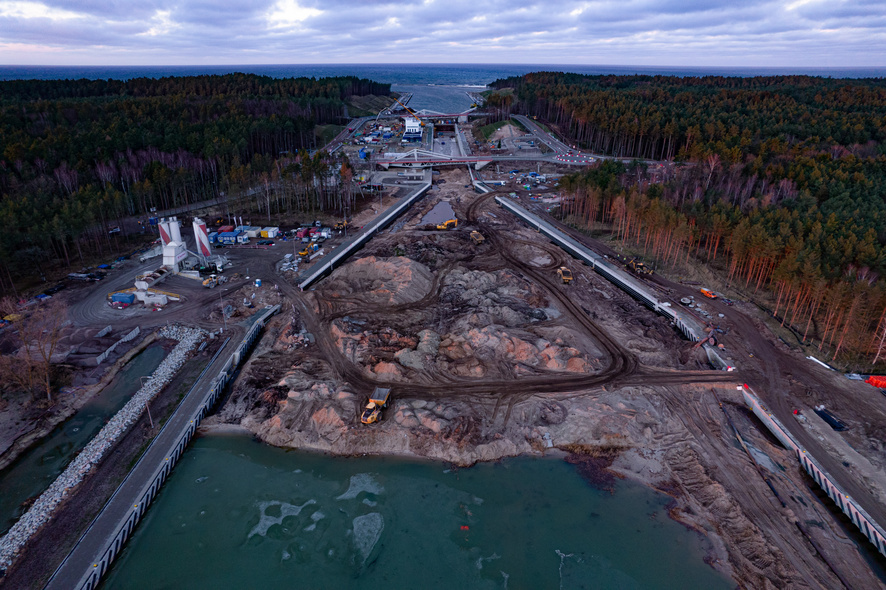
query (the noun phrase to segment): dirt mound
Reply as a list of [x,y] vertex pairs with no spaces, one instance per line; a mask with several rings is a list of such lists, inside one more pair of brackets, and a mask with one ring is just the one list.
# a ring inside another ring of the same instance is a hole
[[431,271],[422,264],[405,257],[382,258],[370,256],[355,261],[344,266],[333,274],[325,289],[326,292],[345,297],[359,295],[363,300],[378,304],[397,305],[418,301],[429,293],[433,281]]

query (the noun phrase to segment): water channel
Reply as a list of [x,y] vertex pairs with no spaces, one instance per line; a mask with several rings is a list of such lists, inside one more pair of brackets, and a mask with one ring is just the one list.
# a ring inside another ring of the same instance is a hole
[[249,437],[213,434],[196,440],[184,456],[106,578],[102,588],[417,588],[688,588],[725,589],[735,586],[703,562],[707,541],[668,518],[665,497],[637,484],[619,481],[614,495],[591,487],[564,460],[519,458],[454,470],[441,463],[377,457],[341,458],[281,450],[258,443]]
[[4,534],[24,513],[22,504],[29,499],[40,495],[56,478],[116,412],[120,410],[141,387],[141,377],[151,375],[166,355],[161,344],[152,344],[128,362],[107,386],[68,420],[58,426],[39,443],[24,453],[0,473],[0,534]]

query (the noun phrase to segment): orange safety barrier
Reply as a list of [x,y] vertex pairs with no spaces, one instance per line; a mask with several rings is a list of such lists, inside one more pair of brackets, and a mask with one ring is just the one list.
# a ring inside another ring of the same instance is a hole
[[882,376],[877,376],[871,375],[865,382],[879,388],[886,388],[886,377]]

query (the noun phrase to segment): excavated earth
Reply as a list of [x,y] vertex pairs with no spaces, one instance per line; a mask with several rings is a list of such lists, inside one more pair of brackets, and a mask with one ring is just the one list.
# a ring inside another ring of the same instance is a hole
[[[703,353],[656,315],[494,206],[493,201],[466,192],[452,202],[461,222],[455,231],[422,230],[420,211],[395,230],[378,235],[360,254],[305,294],[280,279],[284,310],[270,326],[221,410],[208,423],[242,425],[268,444],[347,455],[403,454],[467,465],[521,454],[566,453],[591,483],[608,488],[613,477],[630,477],[673,496],[672,516],[711,540],[710,564],[747,588],[788,588],[881,587],[852,541],[850,531],[825,510],[791,463],[791,456],[761,433],[760,424],[744,410],[736,376],[711,370]],[[737,442],[727,416],[751,447],[767,457],[775,484],[789,487],[792,504],[782,508]],[[375,386],[391,387],[393,396],[380,424],[360,425],[359,414]],[[566,286],[557,279],[556,267],[570,263],[576,279]],[[475,228],[487,239],[476,247],[468,235]]]

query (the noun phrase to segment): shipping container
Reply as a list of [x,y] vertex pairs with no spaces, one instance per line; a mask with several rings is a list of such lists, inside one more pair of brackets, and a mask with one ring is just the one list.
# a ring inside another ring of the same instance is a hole
[[132,293],[114,293],[111,297],[111,302],[118,302],[125,303],[131,305],[135,300],[135,295]]
[[226,232],[219,232],[218,237],[219,243],[224,244],[229,244],[229,245],[238,243],[238,238],[241,234],[241,232],[235,231],[230,231]]
[[273,239],[277,237],[279,233],[279,228],[275,227],[266,227],[261,230],[261,237],[265,238],[269,238]]
[[225,225],[218,228],[218,234],[227,233],[234,231],[234,226],[232,225]]
[[250,240],[248,234],[240,232],[237,236],[236,240],[238,244],[245,244],[249,243]]
[[214,244],[218,242],[218,232],[215,232],[215,231],[208,234],[209,243]]

